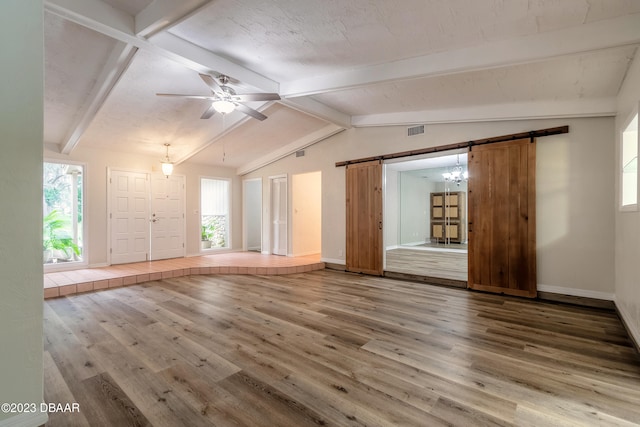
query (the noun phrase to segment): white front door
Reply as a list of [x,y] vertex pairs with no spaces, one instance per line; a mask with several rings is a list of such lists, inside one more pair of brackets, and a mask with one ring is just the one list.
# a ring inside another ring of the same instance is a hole
[[277,255],[287,255],[287,177],[279,177],[271,179],[271,202],[272,212],[271,216],[272,224],[272,231],[271,235],[272,239],[271,250],[272,254]]
[[155,260],[180,257],[184,256],[185,251],[184,244],[184,177],[173,175],[169,177],[154,174],[151,178],[151,190],[150,231],[150,260]]
[[110,203],[111,235],[111,263],[115,264],[144,261],[148,259],[149,241],[149,175],[145,173],[118,171],[111,171],[110,177],[111,199]]

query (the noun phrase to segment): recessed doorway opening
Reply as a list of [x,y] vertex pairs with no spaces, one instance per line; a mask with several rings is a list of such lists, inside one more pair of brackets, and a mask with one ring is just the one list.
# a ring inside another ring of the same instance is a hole
[[467,182],[465,173],[467,169],[467,150],[459,150],[407,160],[385,163],[385,201],[384,205],[385,231],[385,271],[415,276],[438,278],[455,281],[466,282],[468,274],[467,259]]

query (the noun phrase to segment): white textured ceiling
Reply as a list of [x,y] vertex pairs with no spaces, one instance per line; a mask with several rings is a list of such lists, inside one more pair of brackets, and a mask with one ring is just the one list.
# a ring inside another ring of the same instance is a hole
[[155,0],[102,0],[106,3],[115,8],[123,11],[129,14],[134,16],[152,3]]
[[83,141],[86,146],[105,147],[119,151],[128,151],[134,146],[138,152],[152,155],[158,153],[158,146],[163,147],[164,142],[172,144],[171,153],[173,158],[181,158],[200,147],[201,143],[210,139],[222,130],[221,116],[217,115],[205,121],[199,118],[209,105],[205,100],[161,97],[155,95],[159,92],[171,92],[208,95],[210,91],[196,73],[171,60],[155,54],[139,50],[135,55],[128,69],[110,95],[99,114],[86,131]]
[[440,169],[455,166],[456,164],[465,165],[468,163],[468,156],[466,152],[456,154],[437,154],[435,153],[421,158],[408,160],[404,159],[398,159],[394,162],[385,164],[388,169],[400,172],[405,172],[420,171],[428,169]]
[[446,109],[493,104],[503,104],[521,102],[571,100],[583,98],[603,98],[616,96],[636,49],[634,45],[550,59],[545,61],[418,79],[384,83],[359,88],[314,95],[314,99],[351,115],[358,115],[423,110]]
[[217,0],[202,11],[172,28],[170,32],[201,47],[229,58],[277,81],[293,80],[305,75],[327,74],[342,69],[377,64],[459,48],[477,45],[483,42],[523,36],[610,18],[630,12],[640,12],[640,2],[615,0],[588,1],[584,0],[451,0],[443,1],[407,0],[291,0],[285,1]]
[[47,36],[45,40],[45,104],[44,141],[58,143],[64,138],[76,119],[95,83],[97,77],[105,63],[109,53],[116,43],[113,39],[66,20],[50,14],[46,14],[44,31]]
[[[58,144],[62,153],[70,153],[79,145],[163,157],[165,141],[171,143],[171,156],[176,160],[230,166],[242,171],[292,152],[346,127],[475,120],[615,115],[615,98],[640,43],[640,0],[324,0],[184,0],[180,1],[124,0],[45,0],[45,143]],[[229,74],[238,93],[279,91],[284,100],[274,104],[250,103],[251,107],[263,111],[269,118],[262,123],[239,112],[204,120],[199,118],[208,105],[205,100],[156,97],[157,92],[209,95],[209,91],[197,73]]]
[[328,123],[324,121],[278,104],[274,104],[262,112],[269,117],[266,121],[249,120],[236,130],[222,137],[202,151],[190,158],[192,162],[207,164],[217,163],[237,168],[247,163],[248,159],[253,160],[263,158],[282,147],[284,144],[296,141],[324,127]]

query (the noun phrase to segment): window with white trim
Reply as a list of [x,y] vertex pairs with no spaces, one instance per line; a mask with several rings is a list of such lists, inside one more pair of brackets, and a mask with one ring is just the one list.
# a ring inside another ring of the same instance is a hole
[[82,165],[48,162],[43,162],[43,261],[45,265],[74,263],[83,262],[84,253],[83,216],[84,209],[83,204],[84,197],[83,184],[83,177],[84,169]]
[[225,179],[201,178],[201,221],[200,225],[201,237],[201,249],[207,249],[226,248],[230,247],[230,203],[231,197],[230,184],[230,180]]
[[638,115],[637,112],[623,131],[621,137],[621,205],[622,209],[634,209],[637,207],[638,189]]

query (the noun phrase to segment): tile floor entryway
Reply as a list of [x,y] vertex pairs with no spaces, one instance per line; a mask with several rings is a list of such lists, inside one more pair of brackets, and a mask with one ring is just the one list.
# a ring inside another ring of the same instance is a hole
[[69,271],[44,273],[44,295],[45,299],[85,292],[129,285],[150,281],[182,276],[208,274],[244,274],[275,275],[292,274],[322,269],[326,266],[320,259],[320,254],[300,257],[291,257],[268,255],[251,252],[237,252],[185,258],[181,258],[126,264],[96,268],[89,268]]

